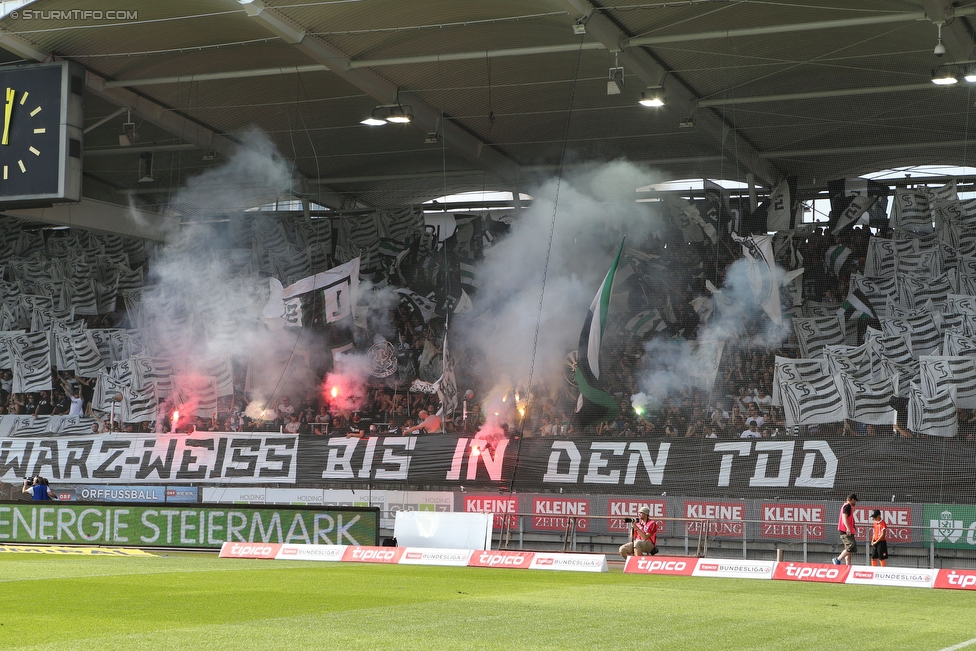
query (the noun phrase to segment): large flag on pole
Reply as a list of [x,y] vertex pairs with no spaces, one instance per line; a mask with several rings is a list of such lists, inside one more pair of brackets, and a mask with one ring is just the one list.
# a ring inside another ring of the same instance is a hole
[[756,235],[741,237],[733,233],[732,238],[741,245],[744,257],[748,261],[747,276],[757,301],[772,321],[778,325],[782,325],[783,321],[779,295],[780,277],[777,273],[772,246],[772,238],[767,235],[760,236]]
[[575,411],[574,418],[581,428],[593,423],[608,420],[616,416],[619,412],[616,400],[602,388],[600,357],[602,338],[605,330],[613,281],[623,248],[623,241],[600,288],[593,299],[581,330],[575,378],[580,391]]
[[447,418],[452,418],[458,406],[458,392],[455,377],[455,366],[453,358],[449,356],[448,345],[448,333],[445,328],[443,345],[442,362],[443,373],[435,384],[441,404],[441,408],[437,415],[442,416],[442,429]]

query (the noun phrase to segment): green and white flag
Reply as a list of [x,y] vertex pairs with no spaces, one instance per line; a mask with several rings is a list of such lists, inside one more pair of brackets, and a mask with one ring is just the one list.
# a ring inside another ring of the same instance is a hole
[[869,298],[858,288],[854,287],[845,301],[837,311],[838,316],[847,320],[854,319],[863,319],[877,323],[877,315],[872,306]]
[[633,316],[626,324],[626,329],[639,337],[642,337],[653,330],[659,333],[668,327],[662,318],[660,312],[656,309],[651,309],[642,311]]
[[575,410],[574,419],[581,428],[591,424],[612,419],[619,413],[617,401],[602,388],[600,359],[602,340],[605,329],[614,277],[623,248],[623,241],[611,266],[591,304],[581,330],[578,349],[578,355],[575,377],[580,393]]
[[842,245],[835,245],[827,249],[825,259],[826,268],[835,275],[839,277],[844,266],[853,251]]

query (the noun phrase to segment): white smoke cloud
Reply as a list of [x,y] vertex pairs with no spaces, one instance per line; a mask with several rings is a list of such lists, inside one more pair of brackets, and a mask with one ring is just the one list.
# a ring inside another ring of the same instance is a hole
[[[251,255],[250,227],[272,219],[259,213],[249,213],[246,220],[241,211],[289,195],[294,185],[292,170],[263,133],[253,132],[244,135],[242,147],[225,163],[190,179],[169,205],[168,213],[181,216],[184,222],[152,259],[143,302],[148,317],[144,326],[153,345],[152,356],[170,360],[175,371],[206,374],[208,365],[217,359],[251,360],[250,388],[262,402],[299,389],[312,378],[307,365],[314,364],[314,352],[323,348],[310,333],[270,333],[258,319],[269,294],[267,278],[258,277]],[[233,223],[221,226],[205,223],[229,218]],[[253,273],[242,275],[238,272],[249,267]]]
[[[715,298],[716,309],[708,323],[699,328],[696,341],[656,338],[645,343],[645,353],[637,379],[640,391],[630,397],[632,406],[639,409],[656,408],[668,394],[688,385],[688,378],[699,368],[696,352],[714,342],[732,342],[742,345],[769,348],[779,347],[790,333],[787,326],[778,326],[768,319],[757,301],[748,276],[748,261],[741,259],[728,266],[721,289],[721,301]],[[773,276],[773,283],[780,284],[783,277],[782,269],[777,268]]]
[[646,203],[637,203],[636,188],[658,180],[659,174],[620,160],[605,165],[579,169],[560,181],[553,178],[530,190],[535,201],[513,223],[511,233],[487,251],[478,275],[483,280],[477,294],[475,311],[456,320],[455,336],[483,351],[485,380],[510,378],[503,390],[524,385],[528,380],[538,324],[539,328],[533,381],[561,382],[565,354],[577,348],[582,321],[624,235],[629,245],[638,245],[648,234],[661,228],[659,218]]

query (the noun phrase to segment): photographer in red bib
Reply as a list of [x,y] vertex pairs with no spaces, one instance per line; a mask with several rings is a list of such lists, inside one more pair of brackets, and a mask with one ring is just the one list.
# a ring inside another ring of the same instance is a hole
[[638,519],[633,522],[632,533],[632,540],[619,548],[620,555],[625,559],[631,555],[641,556],[657,554],[659,550],[656,545],[656,541],[658,529],[658,523],[650,518],[650,510],[649,506],[643,506],[639,511]]

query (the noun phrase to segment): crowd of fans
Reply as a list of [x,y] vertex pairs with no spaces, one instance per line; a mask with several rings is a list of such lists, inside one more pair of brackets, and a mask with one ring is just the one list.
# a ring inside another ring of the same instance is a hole
[[[852,421],[807,427],[786,427],[782,408],[771,404],[775,356],[796,357],[796,350],[783,340],[776,349],[755,344],[760,317],[726,340],[722,361],[712,391],[678,383],[635,407],[630,398],[644,390],[640,378],[647,373],[648,341],[692,339],[702,324],[692,305],[693,298],[709,295],[704,282],[711,279],[720,287],[729,265],[737,258],[737,246],[724,241],[717,247],[707,242],[667,247],[663,240],[652,239],[641,247],[660,259],[655,280],[667,290],[642,299],[668,315],[660,329],[638,336],[624,327],[626,316],[612,320],[604,338],[605,380],[609,392],[619,401],[620,412],[614,419],[580,429],[573,417],[577,394],[570,373],[561,381],[538,385],[528,391],[524,415],[504,425],[524,436],[570,437],[582,434],[623,437],[734,439],[806,435],[865,436],[913,436],[901,426],[865,426]],[[444,331],[442,319],[429,319],[401,306],[395,315],[398,372],[388,378],[372,380],[354,409],[332,405],[325,384],[325,368],[305,386],[291,387],[287,395],[273,396],[256,411],[249,408],[256,397],[244,391],[244,369],[235,369],[235,395],[221,398],[216,414],[180,425],[180,431],[199,430],[229,431],[282,430],[309,436],[366,436],[372,433],[476,432],[485,423],[482,400],[493,379],[479,376],[478,352],[456,350],[459,397],[457,409],[444,415],[437,395],[410,389],[412,380],[423,374],[425,343],[440,347]],[[838,239],[823,228],[813,229],[794,245],[805,266],[803,299],[838,305],[846,298],[850,274],[864,266],[870,232],[857,227]],[[83,415],[97,420],[92,430],[173,431],[167,413],[156,423],[118,423],[116,414],[91,410],[95,381],[66,372],[56,373],[53,390],[27,394],[11,394],[11,371],[0,371],[0,415]],[[849,263],[839,275],[823,263],[828,249],[839,242],[852,250]],[[976,410],[960,410],[960,433],[971,440],[976,432]],[[125,313],[105,315],[95,327],[125,326]],[[666,367],[667,359],[654,361]]]

